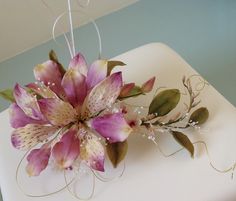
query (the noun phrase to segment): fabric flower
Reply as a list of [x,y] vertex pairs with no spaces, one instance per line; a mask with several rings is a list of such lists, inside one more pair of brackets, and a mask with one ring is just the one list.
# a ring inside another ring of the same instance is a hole
[[51,156],[60,169],[66,169],[72,167],[74,162],[78,159],[83,161],[92,168],[99,171],[104,171],[104,161],[105,157],[103,145],[98,135],[111,142],[120,142],[126,140],[132,130],[121,112],[105,113],[103,112],[115,103],[120,93],[123,86],[122,75],[120,71],[107,76],[107,60],[101,60],[95,61],[87,70],[87,65],[83,56],[79,53],[71,61],[68,69],[63,76],[57,63],[49,61],[35,67],[34,72],[37,83],[30,83],[24,88],[17,84],[14,90],[14,95],[16,102],[12,104],[10,113],[11,124],[15,129],[12,134],[12,143],[15,148],[20,149],[29,149],[41,143],[41,148],[32,150],[27,159],[28,160],[27,171],[29,175],[34,176],[39,175],[41,171],[45,169]]

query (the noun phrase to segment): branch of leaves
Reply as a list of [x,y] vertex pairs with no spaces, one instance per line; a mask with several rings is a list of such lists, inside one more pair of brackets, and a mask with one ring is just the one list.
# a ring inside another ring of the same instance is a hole
[[[151,103],[149,107],[149,115],[154,116],[154,118],[164,116],[166,115],[174,109],[178,104],[180,100],[180,91],[177,89],[169,89],[161,92],[155,96]],[[111,143],[107,142],[106,150],[109,158],[114,167],[117,167],[120,162],[124,159],[127,153],[128,148],[128,144],[127,141],[123,141],[125,142]],[[184,148],[189,151],[192,157],[194,156],[194,147],[192,143],[188,137],[184,134],[182,132],[171,130],[170,132],[175,140]],[[195,125],[200,125],[206,122],[208,118],[209,114],[209,113],[207,109],[208,108],[202,107],[193,112],[190,117],[189,119],[189,123],[195,122]],[[148,122],[146,125],[150,125]],[[142,123],[145,125],[145,122]]]
[[198,93],[196,93],[193,91],[191,82],[190,78],[187,78],[186,80],[185,75],[182,80],[184,87],[186,88],[189,95],[190,101],[189,100],[188,112],[189,112],[195,107],[200,104],[201,101],[199,100],[200,101],[196,101],[196,99],[200,94],[199,90]]
[[[161,92],[156,95],[152,101],[149,107],[149,113],[148,111],[149,116],[153,116],[155,118],[162,117],[170,113],[179,104],[180,98],[180,91],[177,89],[169,89]],[[191,124],[198,125],[204,124],[207,120],[209,116],[209,112],[207,108],[203,107],[200,107],[191,114],[189,119],[187,125]],[[172,130],[174,128],[171,128],[170,131],[176,141],[182,146],[189,151],[192,157],[193,157],[194,153],[194,148],[192,143],[186,135],[181,132]],[[142,124],[143,125],[151,125],[149,124],[156,125],[165,127],[169,124],[156,121],[153,123],[149,122],[145,122],[145,119]],[[188,126],[184,127],[182,128],[187,128]],[[179,127],[174,127],[177,128]]]

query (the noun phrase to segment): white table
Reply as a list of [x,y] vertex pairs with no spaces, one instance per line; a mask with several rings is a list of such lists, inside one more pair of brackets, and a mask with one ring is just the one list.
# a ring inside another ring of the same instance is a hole
[[[164,158],[158,151],[154,144],[138,136],[132,136],[129,140],[129,151],[126,162],[126,171],[121,179],[108,183],[97,182],[94,198],[91,200],[98,201],[103,201],[107,200],[118,201],[122,200],[127,201],[133,200],[137,201],[150,200],[173,201],[229,201],[236,200],[236,181],[231,180],[231,174],[221,174],[213,170],[209,165],[207,156],[203,146],[200,145],[196,147],[196,157],[193,161],[186,151],[181,152],[170,158]],[[196,73],[180,56],[164,44],[158,43],[154,43],[130,51],[115,58],[126,63],[128,66],[120,68],[124,73],[124,79],[127,81],[135,81],[140,84],[155,74],[157,77],[156,87],[165,86],[171,88],[178,88],[182,89],[181,80],[183,75],[191,75]],[[210,85],[201,93],[202,105],[207,105],[210,112],[210,116],[209,120],[203,128],[204,133],[188,133],[192,141],[203,140],[208,144],[210,153],[217,167],[223,169],[231,165],[235,162],[236,145],[236,109],[222,96]],[[17,186],[15,180],[15,171],[18,162],[23,153],[16,150],[12,147],[10,141],[11,129],[8,122],[8,111],[5,111],[0,114],[0,181],[4,201],[55,201],[76,200],[66,191],[62,192],[50,197],[44,198],[31,198],[24,196]],[[53,183],[52,179],[54,175],[47,174],[37,179],[42,183],[32,184],[34,180],[30,181],[27,178],[25,184],[30,191],[34,191],[41,187],[45,192],[52,187]],[[166,152],[171,152],[180,147],[173,140],[168,137],[162,136],[160,144]],[[139,98],[133,102],[147,104],[151,101],[153,94]]]

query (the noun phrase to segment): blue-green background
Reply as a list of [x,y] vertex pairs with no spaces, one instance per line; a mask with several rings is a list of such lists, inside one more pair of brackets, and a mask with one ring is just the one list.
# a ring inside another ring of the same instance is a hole
[[[110,58],[133,48],[152,42],[164,42],[176,51],[194,68],[201,74],[232,103],[236,106],[236,25],[236,0],[142,0],[137,3],[111,14],[98,19],[97,23],[101,31],[103,46],[103,57]],[[54,41],[50,41],[3,62],[0,65],[0,90],[11,87],[17,82],[23,84],[33,80],[32,70],[35,64],[41,63],[47,59],[47,54],[50,49],[54,49],[57,53],[62,63],[67,64],[69,60],[69,56],[67,50],[56,45]],[[96,58],[98,49],[96,34],[93,27],[89,24],[75,30],[77,46],[86,56],[89,62]],[[0,100],[0,111],[7,107],[7,102]],[[0,47],[3,52],[5,47]]]

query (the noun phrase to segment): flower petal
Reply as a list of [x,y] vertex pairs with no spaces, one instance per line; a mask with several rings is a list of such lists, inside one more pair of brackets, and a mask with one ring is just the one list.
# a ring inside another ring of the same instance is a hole
[[16,84],[14,88],[14,92],[13,92],[17,105],[23,110],[26,115],[34,119],[41,120],[39,119],[43,119],[42,112],[41,114],[40,109],[38,105],[36,97],[29,93],[23,88],[18,84]]
[[125,120],[122,113],[116,113],[112,114],[107,114],[103,116],[96,117],[90,121],[91,127],[92,128],[96,131],[102,136],[112,143],[117,142],[121,142],[127,139],[129,135],[132,131],[132,129]]
[[12,103],[9,109],[10,123],[13,128],[16,128],[23,127],[28,124],[45,124],[46,122],[47,121],[39,120],[38,120],[31,118],[25,114],[23,110],[15,103]]
[[26,170],[29,176],[37,176],[47,167],[51,152],[51,149],[52,148],[43,146],[39,149],[33,149],[27,157],[28,164],[26,168]]
[[38,101],[40,108],[43,114],[51,124],[58,126],[63,126],[67,125],[72,122],[76,120],[77,114],[75,110],[70,104],[59,99],[42,99]]
[[11,137],[11,141],[13,146],[18,149],[28,149],[45,140],[54,134],[59,128],[54,126],[41,125],[35,124],[29,124],[24,127],[21,127],[14,130]]
[[97,60],[90,66],[87,77],[87,85],[89,89],[93,88],[93,87],[106,78],[107,74],[107,67],[108,61],[106,60]]
[[80,141],[78,137],[77,136],[78,130],[74,128],[72,128],[66,132],[58,143],[55,144],[52,150],[52,153],[54,158],[57,165],[60,169],[64,169],[68,168],[72,166],[74,161],[78,158],[80,151]]
[[82,117],[85,119],[93,116],[110,106],[115,102],[120,93],[122,86],[122,76],[121,72],[117,72],[108,77],[93,88],[89,94],[87,96],[84,102],[82,110]]
[[43,84],[30,83],[26,85],[27,87],[28,88],[35,92],[37,94],[43,97],[44,98],[58,98],[56,94],[47,86],[46,86]]
[[133,132],[138,131],[138,130],[141,126],[141,121],[142,123],[141,119],[143,118],[143,114],[142,109],[138,110],[135,108],[131,106],[127,105],[122,102],[120,106],[121,106],[122,110],[122,115],[123,113],[124,118],[127,123],[133,130]]
[[67,96],[68,100],[75,108],[82,105],[83,102],[87,94],[87,88],[86,81],[86,77],[77,70],[73,68],[72,68],[68,70],[64,76],[62,81],[62,85],[64,89]]
[[82,147],[81,145],[81,149],[80,158],[86,162],[88,166],[89,166],[95,170],[101,171],[104,172],[104,168],[105,152],[103,147],[101,143],[98,139],[97,137],[92,134],[84,141]]
[[131,90],[135,87],[135,83],[129,83],[127,84],[126,84],[123,86],[119,96],[122,97],[128,96]]
[[87,66],[86,61],[84,57],[81,53],[79,53],[70,61],[69,68],[69,69],[72,68],[76,70],[85,76],[87,76]]
[[50,60],[42,64],[38,65],[34,68],[34,71],[35,79],[40,82],[47,86],[59,96],[62,98],[64,98],[64,91],[61,85],[62,75],[59,68],[58,64]]
[[153,88],[155,81],[155,79],[157,78],[153,77],[147,81],[143,84],[141,88],[144,93],[149,93]]

